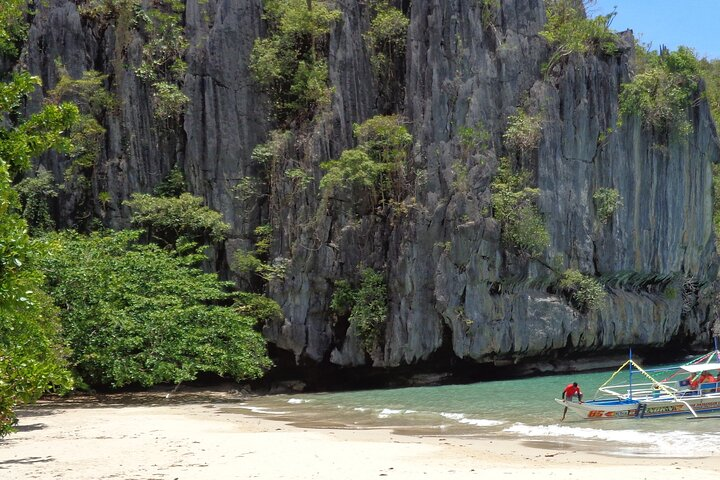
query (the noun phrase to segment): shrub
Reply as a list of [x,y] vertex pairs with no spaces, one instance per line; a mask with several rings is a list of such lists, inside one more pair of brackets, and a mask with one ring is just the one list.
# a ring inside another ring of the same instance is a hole
[[[229,293],[230,283],[219,281],[216,275],[204,273],[193,265],[205,258],[201,253],[179,254],[152,244],[140,246],[136,241],[140,232],[125,231],[104,235],[83,236],[67,232],[51,238],[60,248],[44,265],[51,294],[60,307],[64,333],[72,349],[71,362],[86,383],[98,386],[149,385],[190,380],[205,372],[227,375],[237,380],[260,377],[270,364],[266,354],[265,342],[254,327],[264,319],[251,314],[262,309],[257,305],[247,305],[247,294],[233,307],[233,294]],[[262,306],[267,300],[259,300]]]
[[529,187],[529,173],[522,170],[516,173],[513,172],[510,162],[507,158],[501,158],[498,172],[491,184],[491,200],[493,208],[493,215],[500,223],[502,229],[501,236],[506,245],[514,246],[521,251],[533,256],[539,255],[550,244],[550,237],[541,214],[535,205],[535,201],[539,194],[539,190]]
[[22,216],[27,222],[31,233],[35,235],[55,229],[55,223],[50,213],[49,206],[49,200],[58,196],[58,188],[51,173],[41,166],[38,169],[34,177],[27,177],[17,184],[16,186],[22,206]]
[[202,205],[203,199],[184,192],[178,197],[156,197],[151,195],[135,193],[124,204],[133,210],[131,220],[132,224],[147,229],[148,237],[158,240],[163,244],[174,245],[182,238],[195,241],[201,240],[219,242],[225,239],[230,229],[229,225],[223,221],[222,214]]
[[3,0],[0,12],[0,25],[3,25],[0,29],[0,54],[16,57],[19,53],[19,47],[27,36],[29,24],[26,20],[28,2],[25,0]]
[[621,196],[617,190],[609,188],[600,188],[594,192],[593,197],[597,217],[603,225],[611,218],[613,214],[622,204]]
[[327,37],[331,25],[341,18],[341,13],[337,10],[330,8],[328,2],[321,0],[314,0],[310,9],[308,0],[269,0],[264,3],[264,18],[267,22],[269,37],[256,40],[251,53],[250,68],[254,78],[271,99],[275,115],[280,123],[288,123],[298,117],[312,117],[317,107],[327,104],[330,100],[331,90],[327,85],[328,75],[327,63],[318,54],[327,50]]
[[347,186],[358,186],[369,192],[372,204],[384,203],[390,199],[399,199],[405,189],[405,166],[412,137],[403,125],[400,116],[376,116],[359,125],[354,125],[354,133],[358,140],[358,148],[343,151],[339,159],[325,162],[320,166],[327,172],[320,181],[320,188],[327,197],[337,188]]
[[601,307],[607,298],[607,294],[604,288],[598,280],[573,269],[569,269],[564,272],[559,282],[559,287],[569,294],[573,303],[580,311],[587,312],[595,310]]
[[361,280],[358,288],[353,289],[347,281],[341,280],[335,282],[335,287],[330,306],[337,315],[345,315],[348,311],[350,325],[354,327],[365,349],[370,352],[381,339],[388,312],[387,287],[385,279],[381,273],[369,268],[364,268],[360,270]]
[[680,47],[674,53],[662,48],[659,54],[648,54],[645,68],[637,73],[631,82],[622,85],[619,103],[620,115],[639,115],[647,128],[652,128],[663,134],[674,132],[684,135],[691,132],[692,126],[688,119],[688,107],[692,105],[693,98],[697,92],[700,75],[699,64],[692,50],[686,47]]
[[190,99],[182,92],[178,86],[172,83],[164,82],[157,82],[153,84],[152,93],[153,115],[160,120],[164,120],[179,119],[185,108]]
[[523,110],[519,110],[516,114],[509,117],[505,133],[503,135],[503,140],[508,151],[519,154],[524,154],[538,148],[542,135],[542,118],[538,115],[531,116]]
[[546,6],[547,24],[540,34],[554,46],[555,50],[550,59],[547,67],[548,71],[563,58],[575,53],[579,54],[600,53],[607,55],[615,55],[618,51],[618,37],[609,27],[616,12],[591,19],[586,18],[581,0],[546,0]]
[[[44,392],[57,391],[62,392],[72,387],[72,379],[67,368],[61,343],[57,312],[50,299],[43,291],[44,276],[38,266],[47,252],[46,245],[29,237],[27,223],[18,213],[20,209],[17,192],[12,188],[11,179],[29,166],[32,159],[52,148],[68,151],[72,146],[65,134],[79,115],[75,105],[47,105],[38,113],[25,118],[19,111],[25,98],[32,93],[40,81],[26,73],[14,73],[8,82],[0,82],[0,154],[0,437],[12,431],[16,406],[36,401]],[[46,178],[24,184],[24,199],[27,205],[46,195],[52,195],[50,181]],[[0,21],[0,43],[13,38],[8,24]],[[7,3],[8,10],[0,10],[0,19],[5,21],[12,12],[15,4]]]
[[409,20],[402,11],[392,6],[385,0],[373,2],[374,16],[371,21],[369,30],[365,36],[366,43],[371,54],[371,65],[381,93],[389,96],[397,79],[396,74],[397,67],[403,64],[405,53],[407,32],[409,25]]
[[161,182],[156,185],[153,191],[154,195],[160,197],[177,197],[186,192],[187,190],[185,179],[183,174],[179,167],[175,166]]

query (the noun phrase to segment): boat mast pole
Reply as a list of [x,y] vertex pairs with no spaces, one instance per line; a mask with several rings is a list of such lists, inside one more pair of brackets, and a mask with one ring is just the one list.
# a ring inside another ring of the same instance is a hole
[[632,352],[632,348],[630,348],[629,351],[629,399],[632,400],[632,375],[633,371]]

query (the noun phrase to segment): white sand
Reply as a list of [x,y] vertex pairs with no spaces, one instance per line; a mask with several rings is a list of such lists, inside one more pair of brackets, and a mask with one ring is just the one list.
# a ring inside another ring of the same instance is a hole
[[96,404],[74,405],[58,402],[24,410],[20,415],[20,431],[0,441],[0,479],[139,479],[217,480],[232,479],[363,479],[386,477],[390,479],[446,478],[459,479],[556,479],[571,475],[586,480],[610,480],[618,478],[692,480],[717,479],[720,471],[720,458],[680,459],[618,458],[577,451],[534,448],[524,445],[520,440],[440,437],[415,437],[395,434],[385,429],[346,430],[301,429],[268,419],[220,411],[225,405],[211,403],[147,406],[100,406]]

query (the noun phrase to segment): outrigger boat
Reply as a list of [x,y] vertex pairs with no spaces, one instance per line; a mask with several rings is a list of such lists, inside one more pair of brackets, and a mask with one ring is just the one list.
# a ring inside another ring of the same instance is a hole
[[[690,413],[694,418],[698,418],[698,414],[720,410],[720,381],[700,383],[702,373],[707,372],[720,375],[720,355],[716,338],[714,350],[685,364],[673,367],[643,370],[632,358],[632,350],[629,358],[597,391],[594,399],[580,404],[560,399],[554,400],[575,414],[586,419],[639,418],[656,417]],[[621,372],[625,372],[627,367],[628,383],[620,384],[610,384]],[[639,376],[643,379],[639,384],[632,381]]]

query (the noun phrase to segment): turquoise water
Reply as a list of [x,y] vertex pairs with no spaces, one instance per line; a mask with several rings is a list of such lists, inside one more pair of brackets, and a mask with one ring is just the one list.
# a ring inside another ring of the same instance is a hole
[[328,428],[391,428],[400,433],[431,435],[509,436],[534,441],[552,442],[559,448],[586,448],[613,455],[644,456],[700,457],[720,453],[720,418],[688,419],[686,415],[649,419],[581,420],[569,412],[564,422],[560,421],[563,408],[554,401],[569,382],[578,381],[587,401],[595,396],[596,389],[606,381],[611,372],[551,376],[460,385],[312,394],[279,395],[255,398],[242,406],[244,410],[307,427]]

